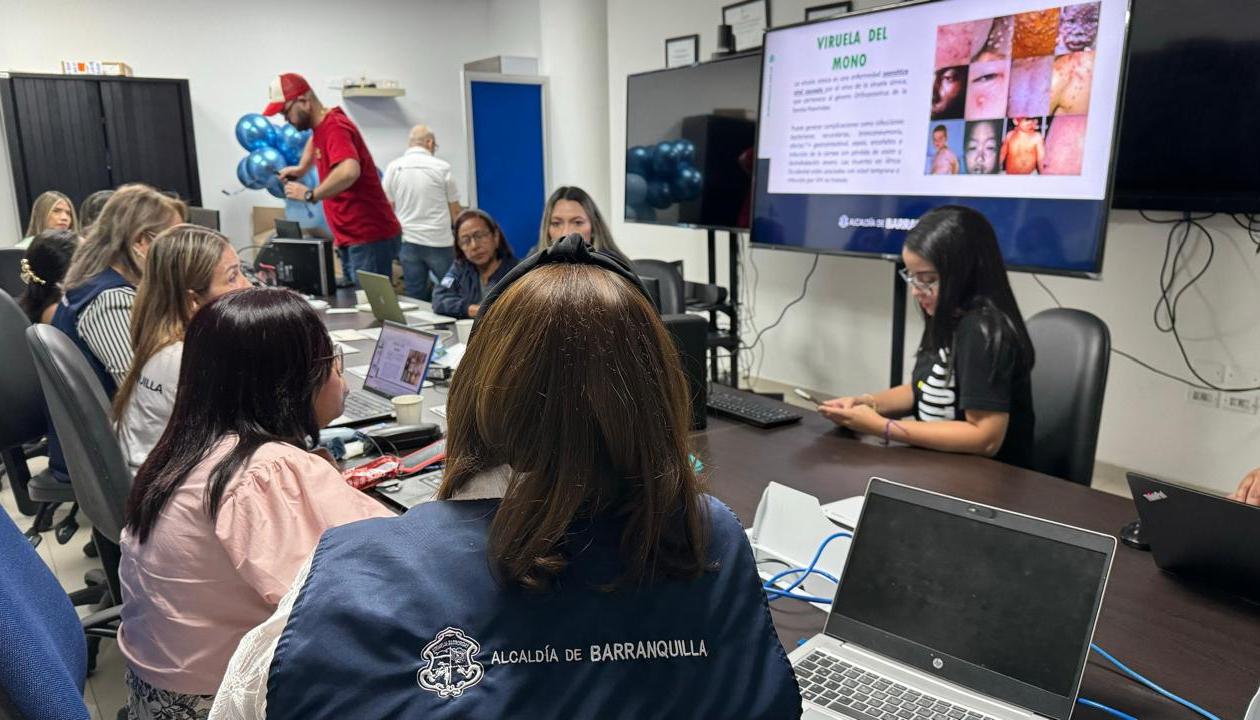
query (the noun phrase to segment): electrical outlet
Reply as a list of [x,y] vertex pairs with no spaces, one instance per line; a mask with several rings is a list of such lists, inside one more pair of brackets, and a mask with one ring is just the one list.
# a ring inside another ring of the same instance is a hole
[[1224,397],[1221,407],[1225,409],[1237,412],[1249,414],[1257,414],[1257,396],[1253,395],[1245,395],[1231,394]]
[[1255,366],[1235,365],[1225,366],[1225,384],[1230,387],[1247,388],[1256,387],[1260,387],[1260,368]]
[[1219,403],[1219,394],[1217,391],[1197,388],[1189,388],[1187,394],[1187,399],[1190,403],[1207,407],[1214,408],[1218,407]]

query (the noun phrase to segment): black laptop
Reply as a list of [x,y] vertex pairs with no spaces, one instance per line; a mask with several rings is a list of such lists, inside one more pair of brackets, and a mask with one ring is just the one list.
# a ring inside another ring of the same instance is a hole
[[1160,568],[1186,578],[1212,585],[1260,603],[1260,507],[1248,505],[1217,495],[1135,473],[1128,473],[1127,477],[1141,523],[1143,537],[1150,546],[1155,562]]

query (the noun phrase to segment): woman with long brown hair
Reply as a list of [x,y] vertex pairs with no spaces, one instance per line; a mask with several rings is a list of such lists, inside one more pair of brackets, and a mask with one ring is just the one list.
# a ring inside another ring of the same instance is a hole
[[245,637],[228,670],[211,718],[267,718],[494,717],[796,718],[802,713],[798,687],[772,624],[746,535],[732,511],[702,492],[688,453],[689,401],[677,353],[647,294],[629,269],[572,237],[524,262],[490,294],[452,384],[448,404],[447,471],[437,499],[394,519],[371,521],[327,532],[275,616]]
[[[131,367],[133,354],[130,332],[131,320],[137,285],[143,276],[143,261],[150,244],[160,233],[184,220],[186,209],[183,203],[143,184],[129,184],[121,187],[111,196],[82,246],[76,252],[64,278],[64,296],[52,319],[52,324],[74,341],[96,374],[108,397],[112,397]],[[50,423],[49,434],[49,462],[51,474],[59,480],[69,481],[58,439]]]
[[242,273],[237,253],[225,236],[203,227],[181,223],[155,238],[147,254],[144,278],[138,287],[132,315],[130,333],[134,354],[132,366],[114,397],[113,408],[118,437],[132,471],[137,471],[164,431],[174,405],[185,331],[194,314],[204,305],[228,292],[249,287],[249,283]]
[[53,324],[77,342],[111,397],[131,366],[132,354],[129,330],[136,289],[143,275],[144,258],[150,244],[160,233],[184,220],[186,208],[182,202],[141,183],[120,187],[107,203],[84,243],[75,254],[64,280],[65,301],[54,316]]
[[609,226],[592,197],[582,188],[575,186],[562,186],[553,192],[546,204],[540,228],[537,250],[548,248],[563,238],[575,233],[581,235],[586,244],[595,250],[610,254],[628,265],[629,261],[614,240]]

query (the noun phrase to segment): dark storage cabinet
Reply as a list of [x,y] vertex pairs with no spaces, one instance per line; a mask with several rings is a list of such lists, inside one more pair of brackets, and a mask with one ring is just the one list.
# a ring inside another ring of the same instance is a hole
[[22,226],[28,223],[31,204],[38,195],[50,189],[66,193],[77,206],[89,193],[131,182],[143,182],[177,194],[191,205],[201,205],[194,132],[187,80],[47,75],[12,73],[0,80],[0,102]]

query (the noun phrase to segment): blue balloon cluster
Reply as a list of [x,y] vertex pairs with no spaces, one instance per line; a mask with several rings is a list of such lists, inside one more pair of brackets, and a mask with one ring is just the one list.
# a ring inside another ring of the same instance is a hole
[[676,203],[693,200],[699,197],[703,184],[703,174],[694,166],[695,156],[695,146],[691,141],[683,139],[658,143],[654,146],[633,146],[627,151],[626,166],[626,202],[629,219],[655,220],[655,211],[665,209]]
[[[237,121],[235,129],[236,140],[250,153],[238,162],[237,177],[243,186],[252,189],[264,189],[277,198],[284,199],[283,183],[276,174],[286,166],[299,164],[311,131],[299,131],[288,123],[278,126],[273,124],[260,114],[251,113],[243,116]],[[301,182],[312,188],[319,182],[313,169]]]

